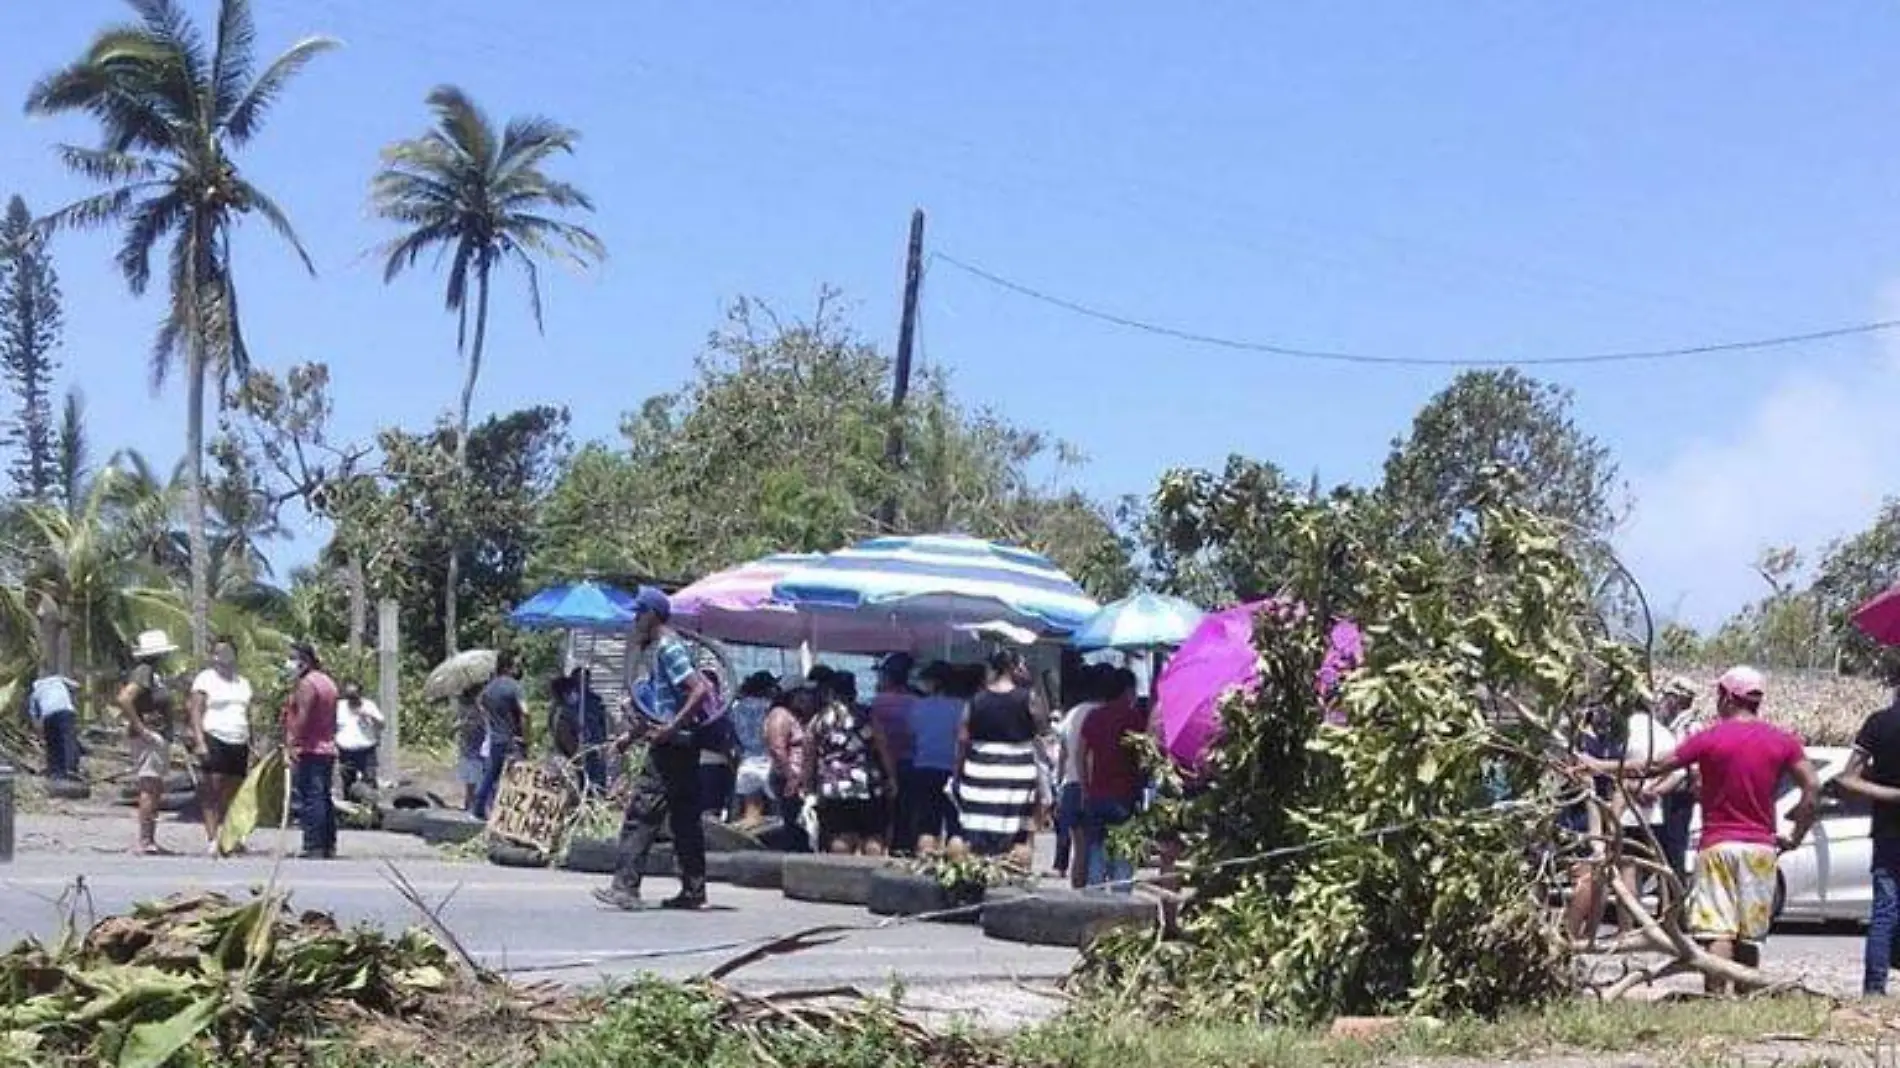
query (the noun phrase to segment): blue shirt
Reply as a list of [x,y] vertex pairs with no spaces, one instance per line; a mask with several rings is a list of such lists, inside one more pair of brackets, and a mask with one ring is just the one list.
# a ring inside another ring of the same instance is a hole
[[70,682],[60,675],[51,675],[37,680],[31,689],[28,706],[29,717],[36,723],[50,715],[75,712]]
[[727,718],[731,722],[743,758],[763,758],[768,756],[764,732],[764,721],[771,708],[771,702],[764,698],[750,697],[742,698],[733,704]]
[[685,644],[669,634],[659,638],[654,651],[654,669],[638,688],[636,696],[644,712],[652,719],[662,724],[671,723],[678,715],[686,699],[686,684],[697,669]]
[[965,703],[952,697],[931,696],[910,701],[907,716],[912,738],[911,763],[913,767],[925,770],[954,771],[958,736]]

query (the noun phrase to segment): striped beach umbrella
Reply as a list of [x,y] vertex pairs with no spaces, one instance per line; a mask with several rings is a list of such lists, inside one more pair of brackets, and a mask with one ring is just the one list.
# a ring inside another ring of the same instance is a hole
[[890,619],[921,638],[980,623],[1000,623],[1027,628],[1042,636],[1066,636],[1087,621],[1100,607],[1072,579],[1044,556],[1028,550],[960,535],[920,535],[875,538],[831,554],[782,578],[773,589],[778,600],[814,616],[851,615]]
[[1141,593],[1104,606],[1071,637],[1071,644],[1083,651],[1109,649],[1136,651],[1177,646],[1187,639],[1204,616],[1203,611],[1186,600],[1153,593]]
[[822,561],[822,554],[783,552],[705,576],[671,596],[674,625],[685,631],[733,644],[790,648],[808,641],[823,651],[877,653],[908,647],[908,634],[889,622],[872,619],[818,619],[774,598],[773,587],[787,575]]

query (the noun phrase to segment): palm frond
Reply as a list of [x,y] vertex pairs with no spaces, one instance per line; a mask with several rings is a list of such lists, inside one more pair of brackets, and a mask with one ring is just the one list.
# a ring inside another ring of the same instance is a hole
[[557,153],[572,153],[580,134],[545,117],[529,116],[511,119],[505,129],[500,150],[493,170],[497,180],[508,173],[530,171],[546,158]]
[[433,248],[439,248],[457,239],[457,233],[451,223],[438,222],[423,227],[384,245],[378,251],[385,262],[384,271],[384,283],[392,281],[404,270],[414,265],[421,255]]
[[318,56],[341,47],[343,42],[327,36],[312,36],[299,41],[273,61],[258,77],[244,96],[233,105],[224,121],[224,129],[232,144],[241,146],[249,142],[259,130],[263,117],[293,79]]
[[540,216],[519,214],[508,216],[507,231],[511,237],[534,250],[582,268],[607,257],[605,245],[597,235],[587,228]]
[[131,213],[117,257],[121,272],[133,294],[142,295],[148,286],[151,273],[150,262],[151,251],[161,237],[184,220],[188,210],[188,204],[182,192],[174,189],[159,197],[143,201]]
[[139,16],[146,30],[157,41],[176,54],[195,82],[205,80],[207,62],[204,39],[175,0],[126,0]]
[[54,149],[67,169],[96,183],[109,185],[157,178],[165,170],[157,161],[131,153],[82,148],[61,143]]
[[50,235],[64,229],[92,229],[118,220],[124,217],[140,193],[164,188],[164,182],[141,182],[125,186],[75,202],[44,217],[38,224],[43,233]]
[[594,203],[588,195],[569,183],[548,180],[544,175],[535,172],[528,175],[516,175],[507,189],[496,196],[496,204],[506,210],[546,205],[566,209],[594,210]]
[[254,210],[265,218],[275,232],[291,246],[308,272],[314,277],[316,269],[287,215],[275,201],[251,183],[239,179],[237,186],[243,203],[248,210]]
[[538,332],[545,333],[542,293],[539,278],[539,269],[533,258],[518,244],[510,242],[509,251],[524,271],[528,284],[531,310]]
[[252,73],[255,55],[256,33],[255,21],[249,0],[221,0],[211,75],[211,84],[214,99],[211,113],[219,123],[227,120],[243,98]]
[[161,109],[158,95],[147,90],[150,79],[144,72],[167,61],[164,48],[139,27],[110,29],[97,37],[84,58],[41,78],[29,91],[25,109],[32,115],[53,115],[76,111],[93,116],[101,125],[104,147],[110,151],[126,151],[136,148],[158,151],[177,146],[180,136],[177,124]]
[[486,115],[458,86],[444,85],[432,90],[428,98],[429,107],[436,112],[440,128],[458,151],[485,171],[492,170],[498,149],[493,126]]

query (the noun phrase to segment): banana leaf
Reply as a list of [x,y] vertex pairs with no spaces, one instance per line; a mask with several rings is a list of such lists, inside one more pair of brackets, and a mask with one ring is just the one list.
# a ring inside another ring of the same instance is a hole
[[289,783],[283,752],[279,750],[268,755],[251,769],[233,799],[219,834],[219,851],[229,854],[244,843],[258,827],[281,828],[285,823],[288,806]]
[[132,1028],[119,1053],[118,1068],[162,1068],[177,1053],[198,1039],[216,1019],[220,1006],[220,999],[214,994],[194,1000],[166,1019],[140,1024]]

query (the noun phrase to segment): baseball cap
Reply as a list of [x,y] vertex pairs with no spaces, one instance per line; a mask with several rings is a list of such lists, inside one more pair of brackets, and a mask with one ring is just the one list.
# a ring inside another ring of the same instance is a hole
[[670,599],[659,589],[649,586],[640,586],[633,597],[636,614],[652,613],[665,622],[670,619],[671,611]]
[[1664,695],[1693,700],[1696,695],[1697,688],[1693,682],[1684,676],[1677,675],[1668,681],[1663,690]]
[[1738,665],[1725,672],[1717,682],[1718,691],[1736,699],[1754,702],[1759,702],[1765,694],[1766,679],[1761,672],[1751,667]]

